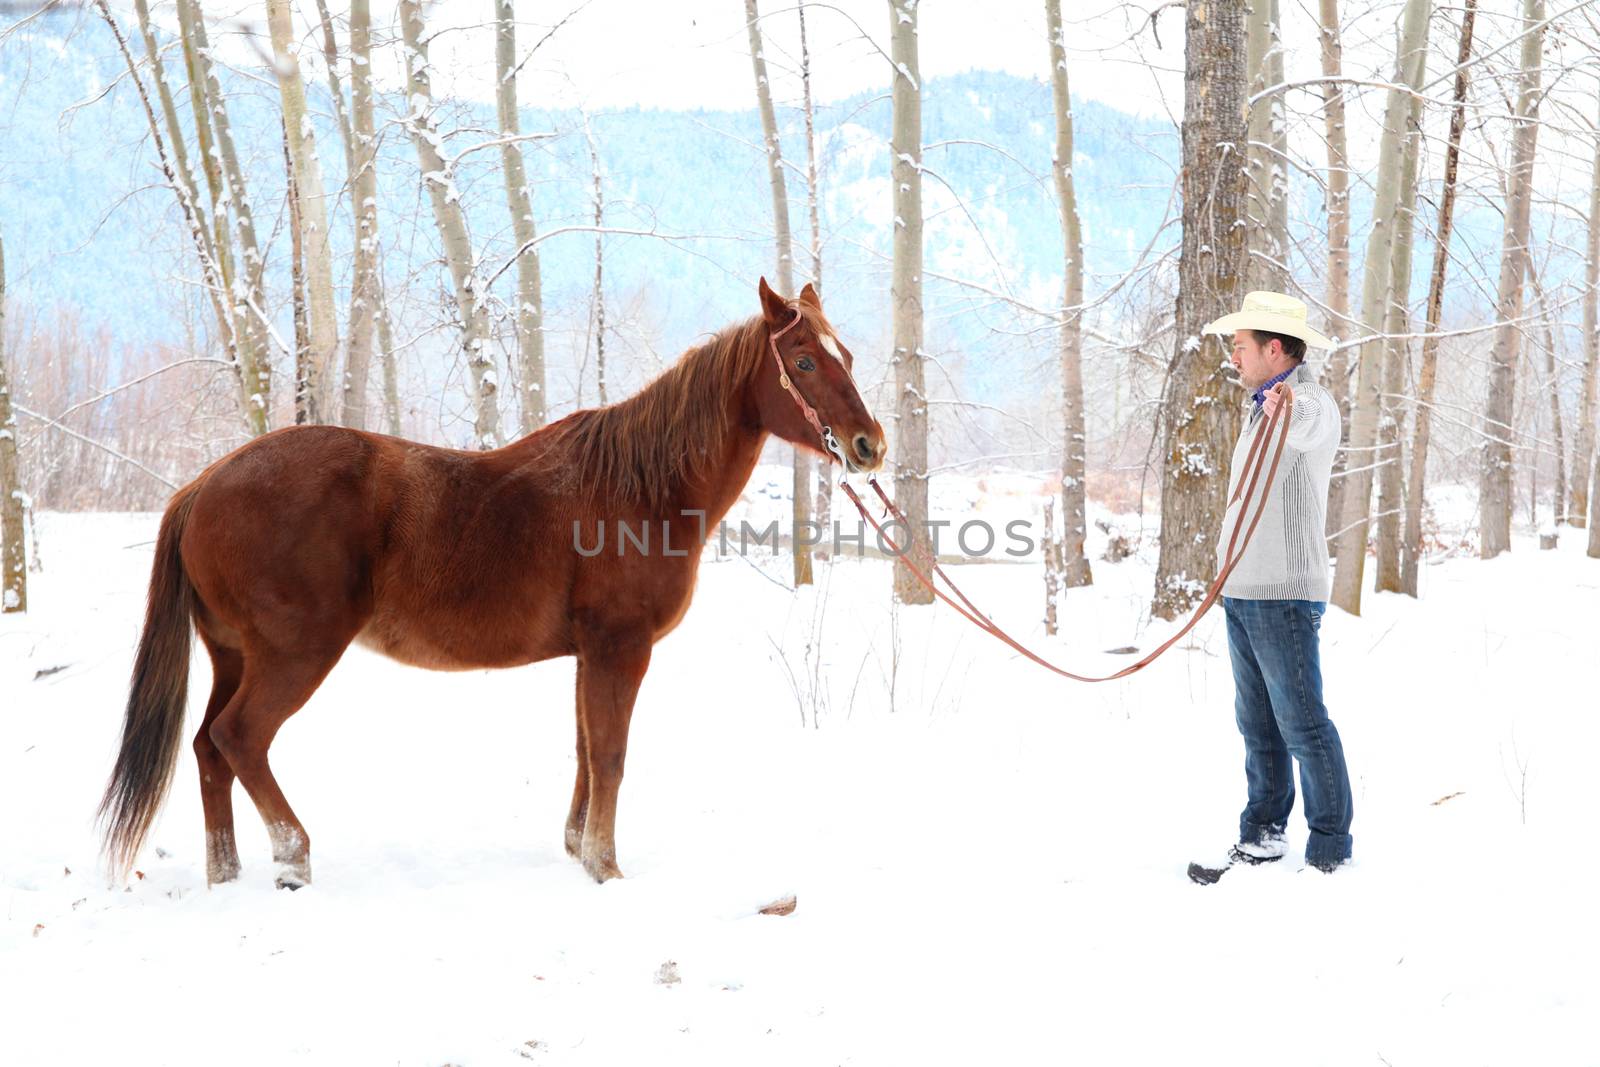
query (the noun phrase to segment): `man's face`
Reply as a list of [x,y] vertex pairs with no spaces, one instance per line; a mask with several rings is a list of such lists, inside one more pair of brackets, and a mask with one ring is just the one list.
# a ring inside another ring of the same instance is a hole
[[1281,345],[1275,339],[1264,345],[1257,344],[1253,331],[1246,329],[1235,331],[1230,362],[1239,374],[1241,381],[1247,389],[1253,390],[1283,370],[1287,360],[1282,351]]

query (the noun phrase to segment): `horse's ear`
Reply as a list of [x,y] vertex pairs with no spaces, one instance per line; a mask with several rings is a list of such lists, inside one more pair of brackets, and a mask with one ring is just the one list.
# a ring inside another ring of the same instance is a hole
[[820,297],[811,283],[807,282],[801,291],[798,297],[799,301],[807,304],[813,308],[820,311],[821,307]]
[[766,279],[762,277],[759,283],[759,291],[764,316],[768,324],[775,327],[786,326],[794,317],[794,313],[787,302],[769,287]]

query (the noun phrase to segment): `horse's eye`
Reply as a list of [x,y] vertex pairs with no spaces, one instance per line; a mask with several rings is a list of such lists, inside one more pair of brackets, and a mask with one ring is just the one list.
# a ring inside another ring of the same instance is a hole
[[811,358],[803,356],[797,359],[796,364],[797,369],[804,372],[812,372],[815,368],[815,364]]

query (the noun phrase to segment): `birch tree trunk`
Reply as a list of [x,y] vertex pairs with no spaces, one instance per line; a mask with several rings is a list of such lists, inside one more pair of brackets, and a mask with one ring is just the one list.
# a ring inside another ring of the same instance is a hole
[[[1061,586],[1061,551],[1056,539],[1052,499],[1046,498],[1043,507],[1043,522],[1040,545],[1044,568],[1045,606],[1044,622],[1046,636],[1055,636],[1058,632],[1057,600]],[[1047,19],[1051,1],[1047,0]]]
[[[776,251],[776,279],[779,292],[792,300],[796,295],[792,265],[792,244],[787,193],[778,130],[764,55],[756,0],[745,0],[747,31],[771,191]],[[811,520],[812,466],[807,451],[795,445],[791,450],[792,483],[791,488],[792,511],[791,515],[793,580],[796,587],[813,583],[811,551],[800,544],[800,532]]]
[[[1325,129],[1328,158],[1326,203],[1328,252],[1327,257],[1326,302],[1329,309],[1325,332],[1337,341],[1350,335],[1349,274],[1350,270],[1349,167],[1346,133],[1344,87],[1333,79],[1342,78],[1342,50],[1337,0],[1319,0],[1322,74],[1327,81],[1323,85]],[[1342,516],[1343,491],[1350,417],[1348,348],[1337,348],[1328,356],[1321,381],[1334,397],[1341,415],[1341,448],[1336,454],[1330,487],[1325,530],[1331,542]]]
[[745,0],[748,40],[756,88],[758,107],[761,118],[773,213],[776,254],[776,280],[779,291],[792,300],[796,292],[793,282],[791,234],[788,213],[788,203],[780,144],[759,26],[759,14],[756,0]]
[[220,268],[220,254],[214,242],[213,234],[198,194],[198,189],[189,160],[187,146],[152,25],[150,19],[146,0],[134,0],[134,5],[151,72],[151,77],[166,125],[172,166],[195,215],[208,252]]
[[[198,201],[192,175],[180,174],[162,131],[162,122],[157,117],[127,41],[106,0],[96,0],[95,6],[113,35],[141,105],[164,178],[175,196],[200,262],[207,295],[218,323],[229,362],[234,371],[241,398],[241,410],[247,424],[253,426],[254,409],[251,400],[251,390],[241,367],[239,337],[224,297],[228,290],[219,266],[203,209]],[[168,122],[175,121],[175,109],[170,109]],[[171,100],[168,93],[163,107],[170,108]]]
[[[1247,272],[1251,287],[1284,292],[1288,287],[1288,275],[1281,265],[1286,263],[1288,243],[1287,222],[1287,177],[1285,167],[1287,142],[1283,92],[1274,92],[1251,105],[1248,124],[1249,226],[1250,265]],[[1279,34],[1277,0],[1250,0],[1248,11],[1246,68],[1251,80],[1249,92],[1251,97],[1283,82],[1282,48]]]
[[311,342],[306,294],[303,231],[300,199],[289,144],[289,134],[286,127],[283,131],[283,150],[286,179],[286,196],[291,244],[291,300],[294,343],[293,363],[295,375],[294,423],[300,425],[317,422],[313,385],[316,378],[311,363]]
[[1063,441],[1060,470],[1061,479],[1063,534],[1059,547],[1060,579],[1068,588],[1092,585],[1092,571],[1085,553],[1086,529],[1086,428],[1082,374],[1083,253],[1073,174],[1073,121],[1060,6],[1060,0],[1045,0],[1056,130],[1053,166],[1064,244],[1064,305],[1060,342]]
[[270,423],[272,372],[269,333],[265,321],[264,259],[259,248],[246,180],[239,162],[225,98],[213,64],[204,15],[198,0],[178,0],[177,11],[187,50],[192,50],[190,78],[203,86],[202,99],[207,110],[226,187],[226,197],[238,243],[239,259],[230,294],[235,311],[234,320],[238,325],[240,371],[247,422],[253,434],[265,433]]
[[502,143],[502,162],[514,238],[518,249],[516,329],[518,357],[518,384],[522,434],[529,434],[546,422],[544,330],[542,320],[542,286],[531,195],[520,145],[513,139],[520,135],[516,80],[514,0],[495,0],[496,28],[497,111]]
[[1520,83],[1513,130],[1497,304],[1498,323],[1492,355],[1484,419],[1484,442],[1480,481],[1480,556],[1486,560],[1509,550],[1513,502],[1511,441],[1514,431],[1515,372],[1519,348],[1524,282],[1528,264],[1528,242],[1533,174],[1537,144],[1544,9],[1544,0],[1524,0],[1522,45]]
[[[212,290],[209,297],[236,373],[242,414],[252,435],[266,431],[265,406],[256,402],[252,385],[257,358],[246,345],[233,301],[224,302],[223,294],[232,292],[232,263],[222,217],[213,227],[199,198],[198,189],[189,161],[186,142],[144,0],[135,0],[135,9],[151,70],[151,76],[166,125],[171,175],[177,195],[190,219],[191,230]],[[213,209],[226,212],[220,203],[219,188],[211,186]],[[206,131],[205,115],[196,114],[197,131]],[[204,132],[200,141],[203,156],[209,146]]]
[[[928,435],[923,343],[923,221],[921,191],[921,93],[917,35],[918,5],[916,0],[889,0],[892,79],[891,174],[894,222],[891,294],[896,416],[895,467],[895,501],[912,527],[905,537],[907,550],[920,554],[926,551],[924,538],[928,519],[927,449]],[[895,562],[894,594],[899,603],[932,604],[933,596],[901,559]]]
[[1590,196],[1586,252],[1585,291],[1582,306],[1582,326],[1585,360],[1575,435],[1574,473],[1568,517],[1569,524],[1584,527],[1589,507],[1589,496],[1586,476],[1594,453],[1597,412],[1596,408],[1597,373],[1600,369],[1600,279],[1600,139],[1597,139]]
[[[341,420],[346,427],[365,430],[373,330],[373,300],[371,275],[375,267],[376,189],[371,108],[370,65],[370,0],[353,0],[350,16],[352,101],[347,110],[338,73],[338,44],[327,0],[315,0],[322,29],[326,75],[344,150],[354,232],[352,281],[347,321],[349,333],[342,385]],[[364,139],[357,128],[361,118],[354,116],[361,93],[366,92],[367,130]]]
[[[800,33],[803,106],[807,159],[807,203],[810,237],[811,281],[819,296],[823,290],[823,264],[819,209],[820,193],[818,175],[814,112],[811,88],[810,58],[805,17],[805,1],[801,0],[797,6]],[[826,559],[830,553],[832,475],[830,462],[820,462],[816,465],[819,476],[816,480],[813,516],[823,534],[815,551],[816,557]]]
[[[1568,490],[1565,447],[1564,422],[1561,411],[1558,367],[1556,360],[1556,346],[1549,305],[1535,266],[1530,260],[1527,282],[1532,286],[1538,306],[1545,357],[1546,389],[1548,393],[1556,464],[1556,478],[1553,495],[1553,526],[1558,527],[1566,524],[1564,510]],[[1537,493],[1535,491],[1531,515],[1537,524]]]
[[[394,436],[402,436],[402,428],[398,384],[398,369],[388,304],[381,270],[373,272],[376,291],[376,326],[383,371],[385,431]],[[381,244],[376,249],[376,258],[381,264],[382,258]]]
[[[351,118],[347,107],[338,73],[338,46],[332,17],[326,0],[315,0],[323,36],[323,52],[326,77],[345,156],[347,181],[352,181],[356,170],[355,149]],[[352,68],[354,68],[354,43],[352,39]]]
[[1405,524],[1401,550],[1401,592],[1417,598],[1422,547],[1422,515],[1426,485],[1426,464],[1430,437],[1440,338],[1438,334],[1452,229],[1460,146],[1465,126],[1465,106],[1469,76],[1466,66],[1470,58],[1477,0],[1466,0],[1459,40],[1456,75],[1433,262],[1425,321],[1425,331],[1416,396]]
[[1401,518],[1405,495],[1402,446],[1404,407],[1400,398],[1405,383],[1409,344],[1398,336],[1410,332],[1409,306],[1418,169],[1421,146],[1421,99],[1412,97],[1404,142],[1400,197],[1395,218],[1395,239],[1391,256],[1388,310],[1384,320],[1384,365],[1377,452],[1378,505],[1374,591],[1399,592],[1402,588],[1400,558]]
[[805,1],[800,0],[797,8],[799,21],[804,126],[807,151],[807,202],[810,236],[811,282],[819,295],[823,289],[823,267],[819,210],[819,191],[814,114],[811,86],[810,60],[805,19]]
[[1163,397],[1164,442],[1160,550],[1151,614],[1170,621],[1200,599],[1216,572],[1216,542],[1226,509],[1227,471],[1241,422],[1240,395],[1224,373],[1229,358],[1223,340],[1203,333],[1203,325],[1239,307],[1245,290],[1247,185],[1247,160],[1237,147],[1245,142],[1246,29],[1242,5],[1193,0],[1185,8],[1185,88],[1182,136],[1182,230],[1176,315],[1177,350],[1170,362]]
[[[200,75],[195,43],[185,29],[184,4],[178,4],[178,12],[181,43],[189,85],[189,95],[198,155],[210,198],[213,246],[216,250],[219,268],[230,295],[236,290],[237,280],[228,220],[229,208],[222,180],[220,159],[214,143],[210,109],[208,105],[206,81]],[[230,302],[229,309],[233,317],[235,333],[240,337],[241,360],[247,348],[245,333],[246,322],[237,302]],[[181,141],[181,132],[175,128],[173,134],[174,141]],[[139,7],[144,7],[144,0],[140,0]]]
[[359,429],[366,428],[373,337],[381,298],[379,283],[376,148],[373,89],[371,79],[371,33],[370,0],[353,0],[350,13],[351,83],[351,141],[350,150],[352,211],[355,221],[355,242],[343,413],[345,425]]
[[[1388,307],[1395,225],[1400,202],[1404,154],[1402,147],[1414,95],[1398,88],[1389,91],[1379,149],[1379,160],[1374,201],[1374,224],[1368,239],[1363,270],[1359,328],[1368,336],[1359,349],[1348,445],[1349,454],[1331,600],[1352,614],[1359,614],[1369,532],[1374,445],[1377,439],[1384,346],[1378,335],[1382,330]],[[1430,0],[1406,0],[1394,82],[1419,91],[1425,63]]]
[[405,120],[419,158],[420,167],[454,287],[462,329],[462,345],[472,381],[475,410],[474,443],[478,449],[498,448],[500,439],[496,376],[487,349],[487,315],[480,296],[468,228],[451,170],[442,157],[442,140],[434,124],[427,45],[422,39],[424,27],[419,0],[400,0],[399,6],[408,88],[408,110]]
[[27,579],[23,496],[17,450],[16,423],[11,403],[6,363],[6,296],[3,239],[0,239],[0,613],[18,613],[27,611]]
[[604,198],[603,173],[598,153],[598,145],[588,117],[584,114],[584,129],[591,159],[593,225],[595,229],[595,269],[591,302],[593,331],[596,347],[596,374],[598,402],[602,407],[608,403],[606,379],[605,346],[604,249]]
[[1588,518],[1589,537],[1586,552],[1590,558],[1600,558],[1600,455],[1597,455],[1591,480],[1589,499],[1590,512]]
[[333,415],[329,376],[335,364],[338,339],[332,276],[332,256],[325,195],[313,128],[309,117],[288,0],[267,0],[268,21],[297,197],[304,261],[310,349],[307,364],[308,418],[315,423],[329,420]]

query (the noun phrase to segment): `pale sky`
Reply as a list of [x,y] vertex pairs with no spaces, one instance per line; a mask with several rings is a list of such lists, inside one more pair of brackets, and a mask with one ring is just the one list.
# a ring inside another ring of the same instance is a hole
[[[745,109],[753,106],[754,96],[743,0],[522,0],[517,5],[519,55],[524,55],[560,18],[573,15],[526,66],[518,81],[523,106],[553,106]],[[1159,15],[1160,49],[1148,29],[1136,34],[1154,0],[1133,4],[1104,0],[1064,0],[1074,95],[1146,114],[1164,114],[1163,90],[1175,114],[1181,109],[1182,10],[1172,8]],[[1048,71],[1042,0],[925,0],[920,9],[919,52],[925,78],[982,68],[1044,79]],[[889,12],[887,0],[808,0],[806,8],[815,98],[824,103],[889,84],[887,63]],[[436,0],[425,7],[437,92],[488,99],[494,74],[490,0]],[[769,71],[779,103],[800,101],[798,10],[794,0],[763,0],[760,7]],[[265,47],[264,3],[218,0],[205,4],[214,40],[243,57],[241,29],[254,29]],[[373,0],[374,36],[398,35],[392,0]],[[302,0],[296,5],[309,42],[321,44],[304,17],[315,17],[315,4]],[[169,0],[152,0],[153,16],[172,25],[175,21]],[[349,2],[330,2],[343,42]],[[379,79],[399,75],[375,57]],[[1165,76],[1145,67],[1150,61],[1171,68]]]
[[[525,65],[519,78],[519,101],[526,107],[750,109],[755,99],[742,0],[519,0],[518,55],[524,55],[558,20],[568,19]],[[1143,116],[1181,120],[1184,11],[1161,0],[1063,0],[1073,101],[1097,101]],[[919,10],[919,54],[924,79],[976,69],[1001,71],[1042,80],[1048,76],[1043,0],[923,0]],[[1551,2],[1551,14],[1562,14],[1568,33],[1546,35],[1546,61],[1577,72],[1558,81],[1551,105],[1570,101],[1562,113],[1547,106],[1536,181],[1544,192],[1562,201],[1586,200],[1596,75],[1583,65],[1593,31],[1581,32],[1584,2]],[[820,104],[888,86],[888,0],[806,0],[813,92]],[[490,99],[494,80],[492,0],[436,0],[425,5],[436,94]],[[1392,72],[1400,0],[1340,0],[1345,76],[1387,82]],[[795,0],[760,0],[768,69],[780,108],[800,103],[798,12]],[[241,62],[259,63],[267,47],[262,0],[205,0],[215,42]],[[1289,82],[1320,77],[1317,0],[1279,0]],[[1465,169],[1492,174],[1504,140],[1504,88],[1479,77]],[[1428,126],[1435,148],[1443,132],[1457,14],[1453,7],[1436,9],[1430,48]],[[1320,89],[1307,88],[1288,93],[1291,151],[1312,171],[1326,166]],[[1384,91],[1370,87],[1350,90],[1347,121],[1353,165],[1362,171],[1374,165]],[[1515,0],[1480,0],[1477,54],[1504,43],[1521,27]],[[372,0],[376,45],[398,36],[394,0]],[[378,48],[374,76],[391,89],[402,82],[398,48]],[[320,34],[304,21],[307,75],[319,79]],[[349,0],[329,0],[343,44]],[[1517,52],[1512,46],[1475,74],[1514,65]],[[155,18],[173,20],[171,0],[152,0]],[[317,10],[311,0],[294,0],[302,21]]]

